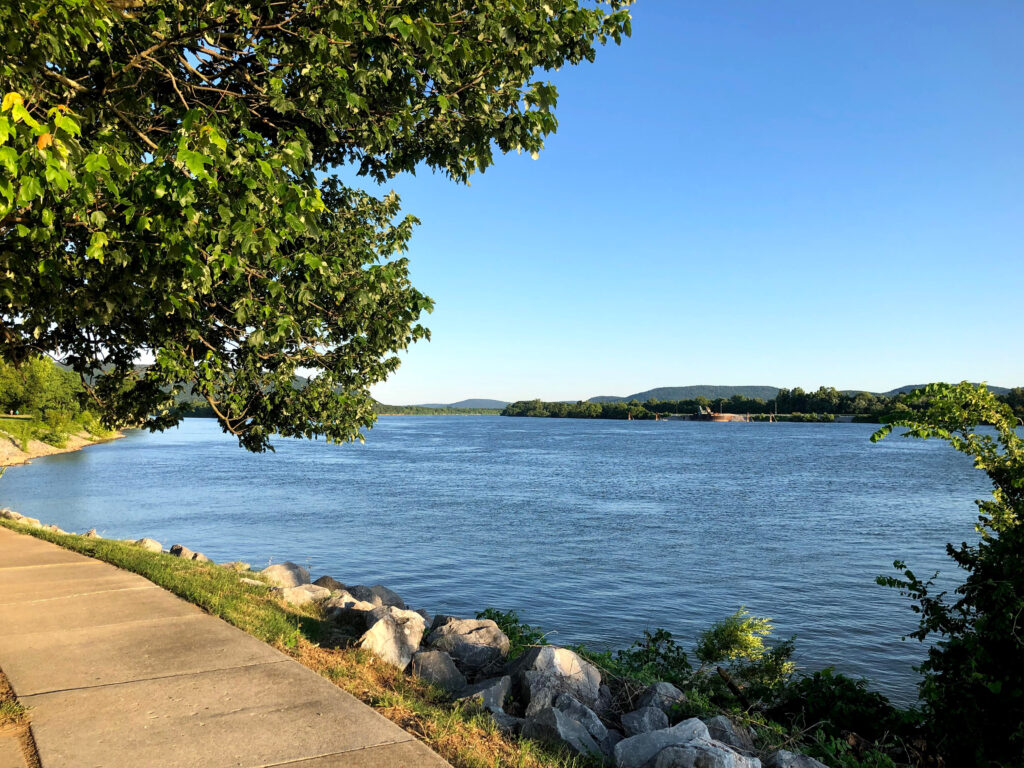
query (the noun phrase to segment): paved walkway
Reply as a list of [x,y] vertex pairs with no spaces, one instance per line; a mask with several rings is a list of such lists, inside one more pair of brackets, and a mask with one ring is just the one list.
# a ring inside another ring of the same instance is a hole
[[43,768],[148,767],[288,766],[292,768],[440,768],[449,765],[418,740],[324,678],[262,642],[183,601],[141,577],[0,526],[0,665],[21,703],[31,708],[31,726]]

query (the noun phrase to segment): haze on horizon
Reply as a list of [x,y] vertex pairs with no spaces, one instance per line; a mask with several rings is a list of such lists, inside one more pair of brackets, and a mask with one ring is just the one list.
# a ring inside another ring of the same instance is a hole
[[972,380],[1008,387],[1024,385],[1024,253],[1024,152],[1023,5],[1005,0],[982,5],[939,2],[827,4],[798,0],[779,6],[747,0],[710,4],[641,2],[635,6],[633,39],[601,50],[595,63],[551,74],[560,94],[558,131],[538,160],[511,155],[463,188],[432,174],[395,179],[405,210],[421,219],[409,254],[414,283],[437,301],[437,310],[424,319],[434,338],[411,349],[397,374],[372,392],[378,400],[394,404],[457,401],[466,398],[573,400],[691,384],[758,384],[884,391],[913,382]]

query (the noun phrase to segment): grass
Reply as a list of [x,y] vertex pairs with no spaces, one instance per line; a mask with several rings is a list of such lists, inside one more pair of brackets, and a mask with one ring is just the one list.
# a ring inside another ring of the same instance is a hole
[[4,674],[0,670],[0,739],[14,739],[18,742],[26,764],[30,768],[40,768],[40,763],[34,741],[29,728],[29,722],[30,710],[18,702]]
[[28,721],[27,714],[28,710],[16,700],[12,699],[0,700],[0,728],[15,725],[25,725]]
[[598,764],[544,744],[501,735],[489,714],[451,701],[445,693],[378,660],[374,655],[350,645],[358,631],[326,621],[318,606],[287,606],[271,595],[268,588],[241,584],[239,571],[214,564],[184,560],[164,553],[151,553],[126,542],[91,538],[30,528],[0,518],[0,525],[53,543],[135,573],[274,646],[331,681],[426,743],[456,768],[589,768]]

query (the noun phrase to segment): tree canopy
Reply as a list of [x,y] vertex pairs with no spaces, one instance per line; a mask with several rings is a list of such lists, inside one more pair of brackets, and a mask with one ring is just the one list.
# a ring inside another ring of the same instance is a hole
[[[538,152],[555,128],[556,88],[535,73],[593,59],[597,45],[630,34],[629,0],[185,0],[11,0],[0,6],[0,277],[2,353],[12,363],[50,353],[80,374],[108,421],[165,428],[182,417],[171,396],[187,389],[209,402],[221,424],[251,450],[264,450],[273,434],[351,440],[374,419],[369,389],[398,367],[397,352],[429,333],[418,321],[433,302],[410,284],[405,252],[416,219],[401,215],[397,196],[376,197],[351,185],[355,176],[381,182],[424,165],[461,182],[492,164],[495,152]],[[141,372],[133,365],[142,355],[155,361]],[[313,375],[297,386],[298,373]]]

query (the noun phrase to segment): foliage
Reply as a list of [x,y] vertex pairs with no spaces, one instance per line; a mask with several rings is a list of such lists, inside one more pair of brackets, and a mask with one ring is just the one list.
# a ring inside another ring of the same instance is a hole
[[897,768],[897,763],[886,753],[877,749],[869,748],[859,752],[844,739],[840,737],[827,735],[817,730],[811,735],[807,753],[824,761],[831,768]]
[[411,406],[394,406],[374,402],[374,412],[379,415],[499,415],[502,410],[498,408],[466,408]]
[[653,632],[645,630],[642,638],[634,642],[629,648],[615,652],[614,657],[616,671],[620,676],[632,678],[643,683],[651,683],[659,681],[666,681],[684,689],[692,680],[693,670],[685,651],[667,630],[659,628]]
[[718,622],[700,634],[695,650],[695,655],[704,664],[712,664],[723,661],[756,661],[765,654],[764,638],[771,633],[772,626],[769,619],[751,616],[745,608],[741,607],[734,614]]
[[866,679],[857,679],[835,672],[833,668],[827,668],[808,675],[800,675],[788,684],[770,710],[772,717],[802,730],[813,726],[828,738],[840,738],[846,732],[851,731],[872,742],[886,742],[895,734],[905,735],[916,726],[915,713],[897,709],[880,693],[868,690]]
[[84,393],[78,376],[60,368],[47,358],[35,356],[28,359],[20,366],[14,366],[0,359],[0,414],[17,413],[41,418],[54,411],[66,413],[71,419],[81,411]]
[[[3,358],[18,364],[37,352],[55,352],[83,377],[109,422],[142,423],[155,430],[175,424],[183,414],[172,398],[187,388],[210,404],[222,425],[250,450],[264,450],[273,434],[353,440],[374,418],[369,388],[396,370],[399,351],[429,334],[417,321],[433,302],[411,285],[404,256],[416,219],[402,216],[394,193],[377,198],[346,183],[357,175],[381,182],[425,166],[461,182],[492,164],[495,152],[539,152],[555,128],[556,88],[536,74],[593,59],[598,45],[630,34],[627,0],[530,0],[373,0],[322,4],[305,0],[149,0],[13,0],[0,5],[0,285]],[[143,351],[155,361],[141,373],[133,365]],[[314,373],[304,387],[292,387],[298,370]]]
[[[78,376],[59,367],[46,357],[32,357],[19,367],[0,360],[0,432],[14,441],[24,451],[28,451],[30,440],[37,440],[59,447],[64,447],[69,435],[84,431],[96,437],[105,437],[110,434],[101,424],[96,415],[83,407],[85,395]],[[19,413],[19,418],[7,417],[12,413]]]
[[[727,673],[734,683],[745,689],[744,695],[749,701],[769,697],[789,680],[796,667],[791,660],[794,650],[794,640],[790,639],[769,647],[763,640],[770,635],[773,627],[770,619],[752,616],[742,605],[735,613],[716,623],[700,634],[694,652],[701,663],[701,672],[708,666],[722,664],[727,667]],[[728,694],[721,687],[717,678],[712,678],[707,683],[719,689],[718,698],[727,700]],[[727,686],[733,695],[732,686]]]
[[523,623],[515,610],[503,611],[493,608],[488,608],[476,615],[476,619],[488,619],[494,621],[510,641],[509,657],[513,658],[524,652],[529,647],[548,644],[544,632],[538,627]]
[[703,396],[682,400],[666,400],[650,399],[642,403],[636,400],[627,403],[619,401],[609,402],[582,401],[570,403],[535,400],[511,403],[502,411],[502,415],[564,418],[653,419],[661,415],[695,414],[705,409],[726,413],[749,414],[755,421],[778,417],[779,421],[833,421],[835,415],[852,415],[867,421],[876,422],[884,415],[895,412],[910,412],[906,394],[898,394],[891,397],[864,392],[840,392],[830,387],[823,387],[809,393],[798,387],[792,390],[780,389],[776,397],[767,400],[736,394],[728,398],[709,399]]
[[645,684],[661,681],[669,682],[687,692],[688,697],[694,701],[705,699],[713,706],[728,708],[737,703],[736,696],[724,682],[716,667],[721,664],[728,675],[752,699],[771,698],[776,690],[783,687],[795,669],[791,659],[794,648],[793,639],[769,646],[764,642],[772,627],[769,619],[750,616],[743,607],[737,612],[713,625],[698,636],[693,653],[701,663],[695,670],[684,647],[666,629],[645,630],[643,636],[629,647],[601,657],[590,656],[599,664],[616,676]]
[[973,543],[947,544],[947,553],[967,575],[952,597],[944,591],[936,593],[933,579],[922,580],[901,561],[894,563],[900,577],[880,577],[878,582],[896,588],[916,602],[912,609],[921,616],[918,628],[911,636],[922,641],[933,639],[923,666],[920,696],[929,728],[952,765],[1004,766],[1017,765],[1024,750],[1024,588],[1024,443],[1016,429],[1018,421],[1011,408],[983,387],[962,383],[958,385],[933,384],[913,394],[912,399],[929,399],[925,412],[895,421],[879,430],[872,439],[882,439],[896,427],[905,427],[907,437],[942,439],[974,459],[974,465],[988,475],[994,487],[991,499],[977,501],[979,540]]

